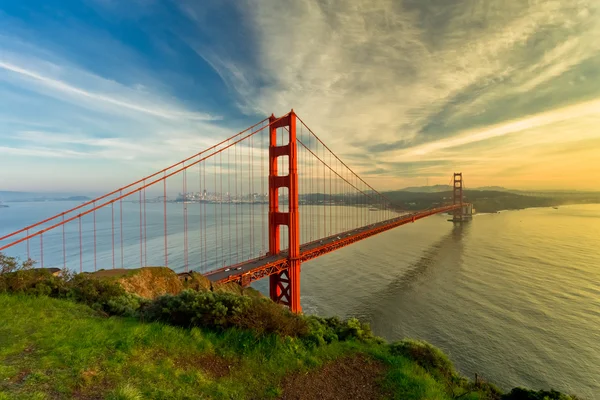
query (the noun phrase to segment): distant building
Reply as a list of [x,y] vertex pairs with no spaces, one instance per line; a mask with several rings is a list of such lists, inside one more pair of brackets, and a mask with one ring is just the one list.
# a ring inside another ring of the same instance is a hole
[[59,268],[35,268],[35,270],[40,271],[46,271],[50,273],[51,275],[56,276],[60,276],[61,274],[61,269]]
[[192,273],[190,272],[183,272],[177,274],[178,277],[181,281],[186,282],[192,278]]

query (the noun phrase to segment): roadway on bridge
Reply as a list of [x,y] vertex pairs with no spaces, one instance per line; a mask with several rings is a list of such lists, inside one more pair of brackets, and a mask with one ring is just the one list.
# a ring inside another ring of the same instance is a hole
[[[273,265],[287,260],[288,252],[286,250],[276,255],[268,255],[242,263],[210,272],[204,275],[213,282],[229,281],[236,277],[257,269],[269,264]],[[372,230],[396,223],[403,220],[411,220],[413,216],[419,215],[419,213],[405,214],[393,219],[371,224],[363,227],[347,231],[299,246],[302,260],[307,255],[322,247],[333,245],[337,242],[341,242],[352,239],[352,237],[359,235]],[[310,259],[315,257],[306,257]]]

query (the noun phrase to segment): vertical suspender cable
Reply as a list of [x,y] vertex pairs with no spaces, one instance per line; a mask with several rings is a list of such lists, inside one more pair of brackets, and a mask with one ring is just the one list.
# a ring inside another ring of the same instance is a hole
[[219,246],[218,240],[219,228],[218,224],[217,197],[217,164],[216,157],[213,157],[213,185],[214,195],[213,204],[214,204],[213,208],[214,216],[213,221],[214,219],[215,233],[214,237],[215,245],[214,249],[215,255],[215,268],[219,268],[218,252],[219,250],[218,246]]
[[187,169],[184,169],[182,174],[183,178],[183,196],[184,196],[183,200],[184,236],[184,271],[188,272],[189,261],[188,254],[188,211],[187,207],[188,201],[187,178]]
[[83,271],[83,267],[82,242],[82,235],[81,218],[83,217],[79,217],[78,219],[79,227],[79,245],[80,265],[80,273],[84,272]]
[[231,168],[230,155],[230,148],[227,151],[227,189],[228,197],[227,201],[228,207],[228,232],[229,232],[228,236],[229,248],[227,264],[232,265],[232,242],[231,219],[231,209],[232,205],[231,194],[231,176],[230,172]]
[[219,154],[219,161],[220,165],[219,167],[220,183],[220,187],[219,191],[220,191],[219,197],[220,201],[220,218],[221,240],[221,245],[220,243],[221,251],[221,266],[224,266],[225,261],[225,253],[224,255],[225,249],[224,235],[223,212],[223,176],[222,155],[222,151]]
[[[94,271],[98,270],[97,269],[97,250],[96,237],[97,239],[96,232],[96,211],[94,211],[93,214],[93,230],[94,250]],[[94,201],[93,206],[95,209],[95,203]]]
[[112,202],[111,205],[111,215],[112,235],[112,268],[115,269],[115,235],[114,216],[114,202]]
[[164,238],[164,249],[165,265],[168,269],[168,243],[167,220],[167,189],[166,170],[165,172],[163,182],[163,216]]
[[207,223],[206,204],[207,200],[204,194],[208,194],[206,187],[207,187],[206,178],[206,165],[208,165],[208,162],[202,161],[203,168],[202,166],[203,172],[203,184],[204,188],[203,193],[204,200],[203,205],[203,226],[204,246],[204,250],[203,254],[204,258],[204,268],[206,268],[208,260],[208,255],[207,238],[208,234],[207,227]]
[[250,187],[251,205],[251,233],[252,231],[251,240],[251,255],[254,256],[255,248],[255,243],[254,232],[255,228],[254,223],[254,136],[250,137],[251,145],[251,157],[249,153],[250,165],[249,169],[251,177],[250,183],[251,189]]
[[62,220],[63,224],[62,225],[62,229],[63,249],[63,268],[67,269],[66,268],[66,247],[65,228],[65,222],[64,224],[65,217],[63,213]]
[[140,237],[140,267],[143,267],[143,227],[142,200],[142,191],[139,192],[139,196],[140,214],[139,213],[140,221],[140,225],[139,229]]
[[[120,233],[121,253],[121,268],[124,268],[124,258],[123,237],[123,224],[122,201],[122,197],[119,201],[120,203]],[[120,192],[120,196],[122,196],[122,189]]]
[[265,243],[265,236],[266,222],[267,216],[265,208],[265,192],[264,188],[265,176],[265,165],[264,144],[264,130],[262,130],[260,135],[261,139],[260,151],[261,157],[261,213],[262,229],[261,227],[262,234],[261,255],[264,255],[266,250]]
[[239,256],[240,252],[239,247],[239,236],[238,213],[238,209],[240,205],[238,194],[238,187],[237,170],[238,166],[237,153],[237,148],[238,144],[234,144],[234,156],[235,186],[235,192],[236,204],[235,208],[236,222],[236,230],[235,228],[236,236],[236,263],[240,262],[239,261]]
[[143,210],[144,216],[143,220],[144,230],[143,237],[144,235],[144,265],[146,266],[148,265],[147,254],[147,223],[146,202],[146,192],[145,181],[144,179],[143,186],[144,184],[143,195]]
[[199,211],[199,254],[198,260],[199,266],[199,272],[205,272],[204,265],[204,256],[205,252],[203,242],[204,244],[204,236],[206,233],[203,226],[205,217],[203,210],[204,205],[205,201],[204,190],[205,184],[203,180],[203,168],[204,162],[199,160],[198,165],[198,174],[199,196],[198,213]]

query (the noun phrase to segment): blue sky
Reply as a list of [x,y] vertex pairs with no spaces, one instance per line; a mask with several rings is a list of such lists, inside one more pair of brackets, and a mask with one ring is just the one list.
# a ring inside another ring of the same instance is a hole
[[178,1],[160,0],[10,1],[0,1],[0,190],[107,191],[196,152],[272,113],[281,114],[292,108],[337,152],[378,188],[391,189],[423,183],[446,183],[453,170],[464,172],[472,186],[501,185],[522,188],[599,189],[600,181],[600,4],[594,0],[553,1],[491,0],[317,1],[312,0]]

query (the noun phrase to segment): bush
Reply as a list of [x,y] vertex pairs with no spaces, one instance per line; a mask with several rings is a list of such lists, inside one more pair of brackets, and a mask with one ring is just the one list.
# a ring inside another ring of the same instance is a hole
[[143,300],[137,296],[127,293],[117,282],[93,278],[86,274],[75,274],[65,269],[57,277],[46,269],[32,269],[34,263],[31,259],[21,263],[18,259],[0,253],[0,292],[17,293],[58,298],[69,298],[79,302],[87,304],[94,309],[113,315],[122,315],[133,316]]
[[125,295],[109,298],[103,308],[108,314],[132,317],[136,317],[138,315],[138,311],[143,305],[148,303],[148,300],[135,295],[134,294],[126,293]]
[[309,335],[309,326],[306,317],[292,313],[286,308],[269,300],[271,299],[256,297],[250,297],[246,295],[242,296],[249,299],[249,307],[242,313],[234,317],[233,321],[236,326],[242,329],[249,329],[259,335],[274,333],[283,336],[299,337]]
[[452,379],[458,375],[448,357],[440,350],[427,342],[408,339],[390,344],[390,352],[394,355],[398,355],[406,357],[414,361],[432,375],[443,378],[447,381]]
[[204,290],[211,283],[199,274],[193,274],[189,285],[200,290],[185,290],[175,295],[167,294],[150,301],[128,292],[118,281],[98,278],[88,274],[74,274],[65,270],[58,276],[54,276],[46,270],[31,269],[32,262],[19,264],[18,260],[0,254],[0,260],[4,273],[0,274],[0,291],[15,292],[69,299],[88,305],[92,308],[110,315],[135,316],[144,320],[159,321],[174,325],[186,327],[195,326],[221,330],[233,327],[251,331],[256,335],[276,334],[281,336],[300,337],[308,344],[318,346],[336,341],[357,340],[365,342],[383,342],[383,340],[374,336],[369,325],[354,318],[343,321],[338,318],[323,318],[298,315],[264,297],[255,291],[247,290],[250,296],[244,294],[240,287],[217,286],[214,291]]
[[308,327],[304,318],[294,314],[267,299],[255,298],[227,292],[215,292],[185,290],[176,295],[164,295],[144,305],[139,313],[143,320],[160,321],[175,325],[187,327],[196,326],[221,330],[233,327],[250,330],[259,335],[273,333],[285,336],[296,336],[308,334]]
[[500,398],[503,400],[576,400],[577,398],[573,396],[569,396],[553,390],[548,391],[544,390],[537,391],[529,390],[522,388],[513,388],[510,393],[505,394]]
[[45,295],[55,297],[62,297],[68,290],[68,286],[65,280],[60,277],[54,276],[46,270],[26,269],[20,269],[13,272],[5,273],[0,275],[0,292],[21,293],[36,295]]
[[99,279],[83,274],[76,274],[69,282],[69,290],[65,296],[74,300],[88,305],[93,309],[105,312],[114,315],[134,315],[140,305],[141,300],[136,296],[126,292],[125,289],[116,282],[103,279]]
[[147,304],[140,310],[140,314],[143,319],[161,321],[174,325],[189,327],[190,326],[203,326],[213,328],[225,328],[233,326],[232,318],[246,310],[249,303],[248,298],[227,293],[197,292],[190,290],[185,290],[177,295],[164,295]]
[[31,269],[36,262],[31,259],[29,259],[23,262],[22,262],[17,258],[8,256],[0,252],[0,275],[2,275],[17,271]]
[[364,342],[384,343],[383,339],[374,336],[368,323],[361,323],[358,319],[353,318],[343,321],[336,317],[324,318],[315,316],[311,316],[307,318],[309,331],[305,338],[307,342],[317,346],[337,341],[358,340]]

